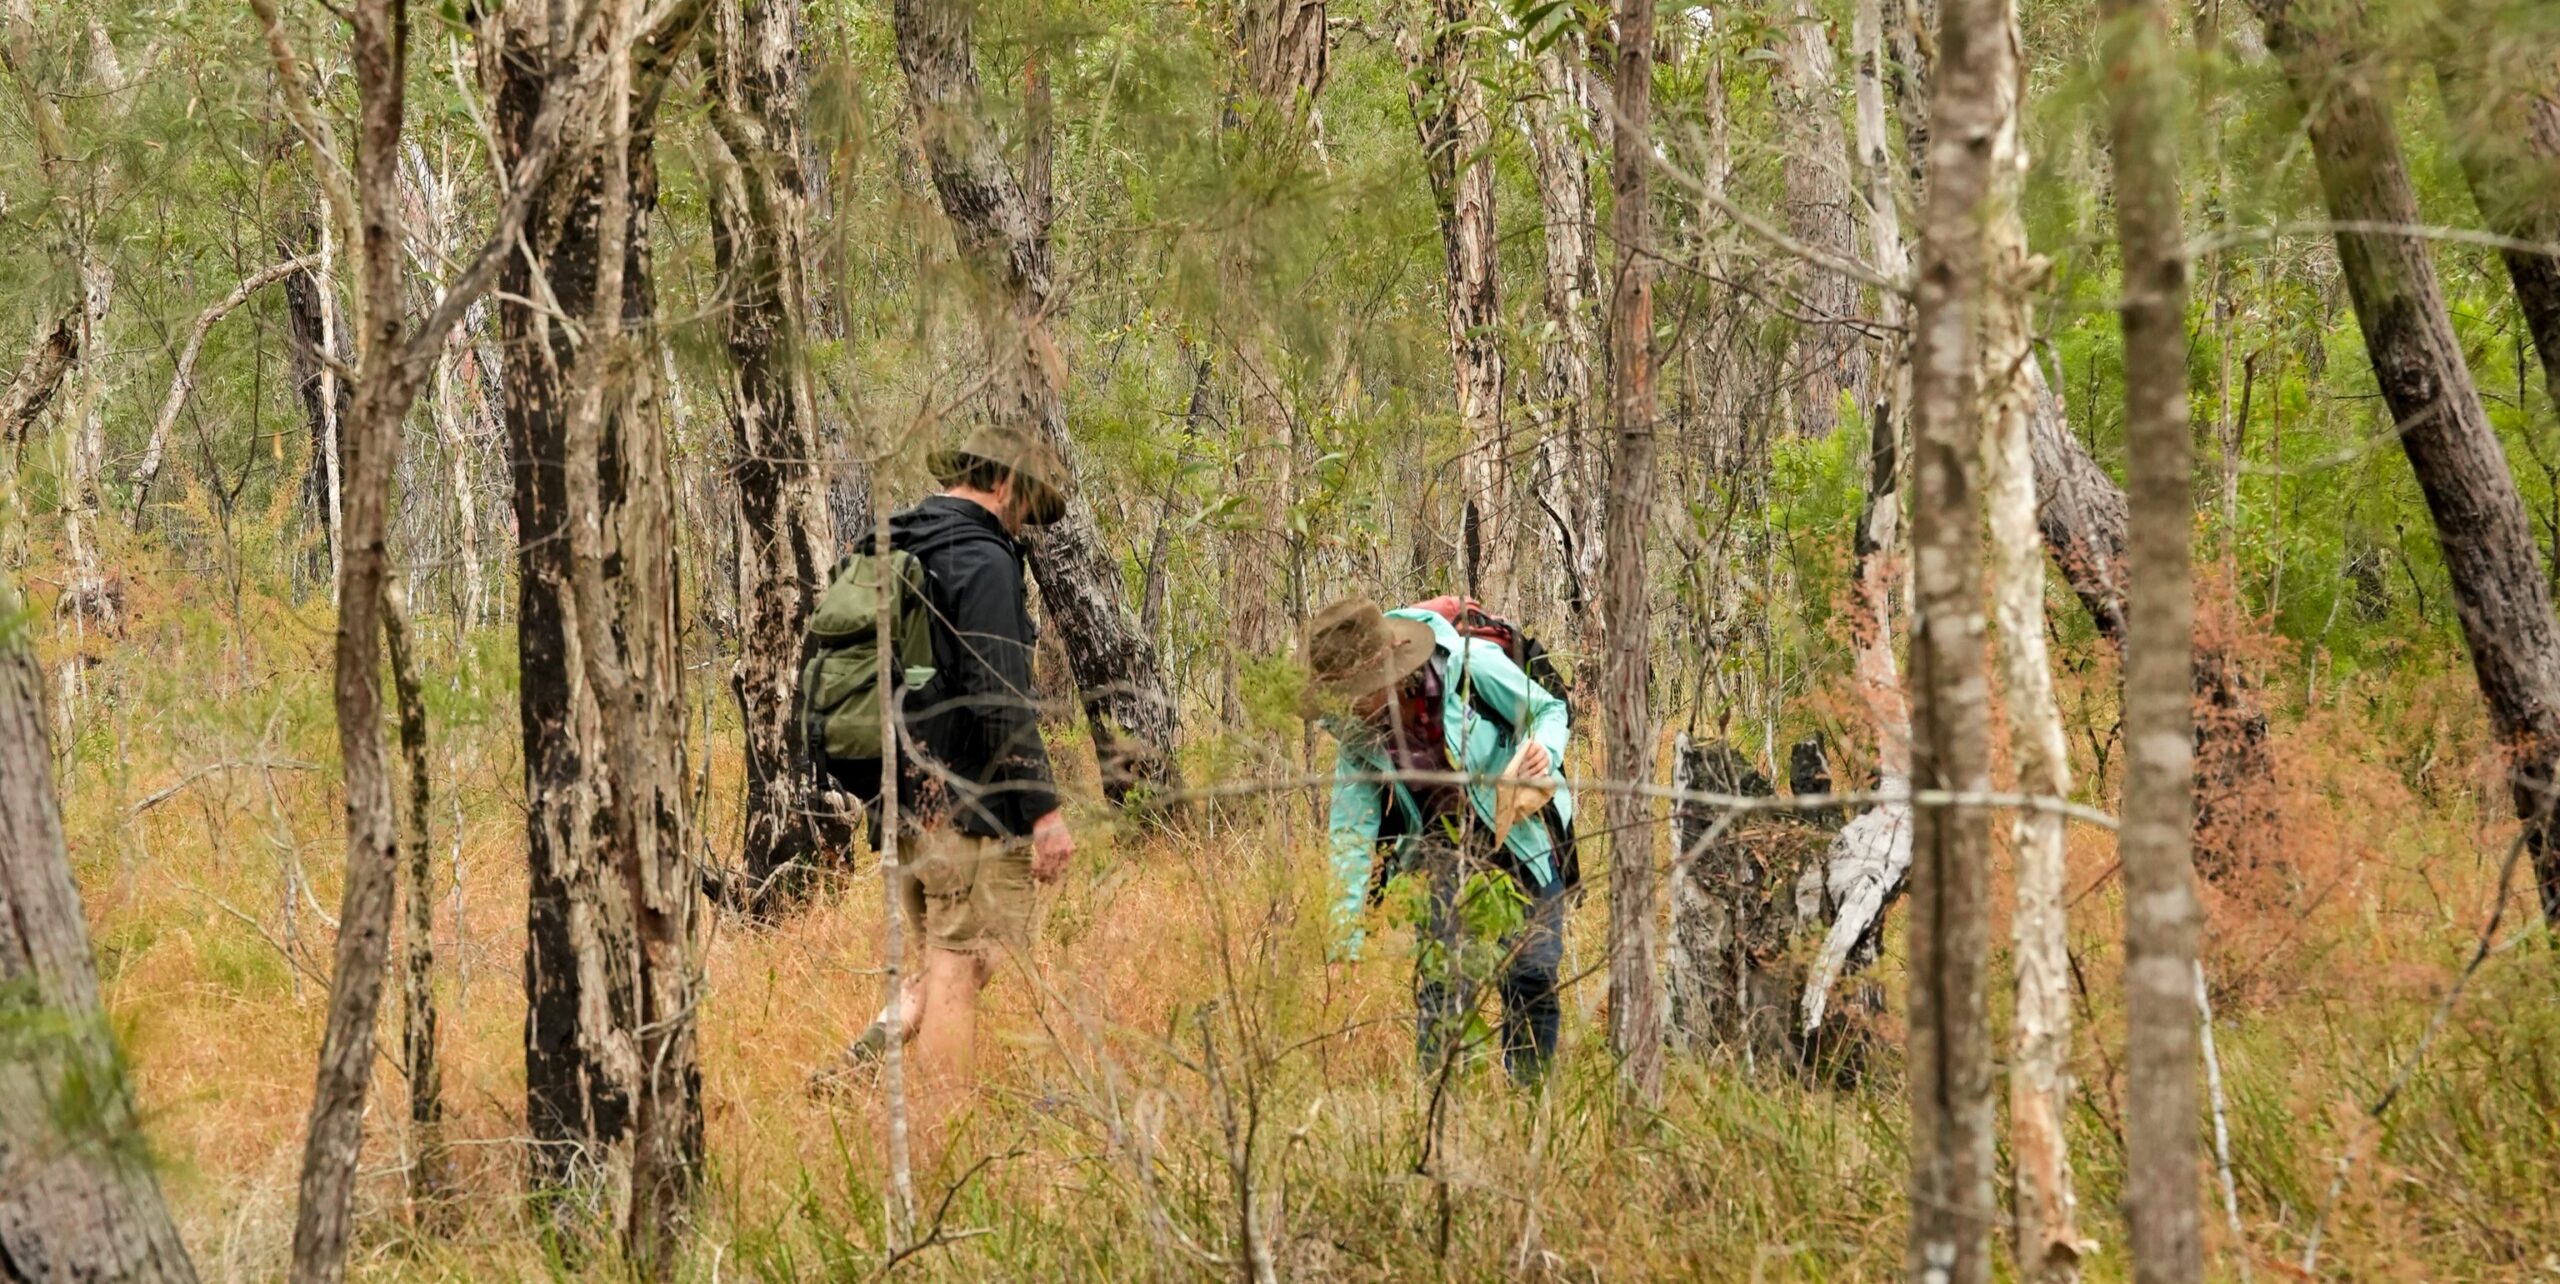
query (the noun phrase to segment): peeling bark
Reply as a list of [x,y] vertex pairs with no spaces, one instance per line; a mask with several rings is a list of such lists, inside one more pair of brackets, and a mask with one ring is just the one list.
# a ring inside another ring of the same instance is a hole
[[381,649],[388,575],[387,531],[392,471],[400,455],[401,424],[410,400],[398,386],[397,369],[405,332],[403,218],[397,187],[397,162],[404,115],[408,9],[393,0],[365,0],[353,12],[352,58],[358,89],[360,132],[354,163],[357,185],[357,267],[362,310],[359,375],[351,414],[342,424],[343,476],[334,692],[346,805],[345,871],[327,1014],[309,1111],[297,1200],[292,1272],[297,1283],[341,1280],[352,1226],[352,1200],[397,883],[394,805],[382,734]]
[[[1980,356],[1988,425],[1983,460],[1991,551],[1992,581],[2011,747],[2020,793],[2067,800],[2071,783],[2064,732],[2046,644],[2045,565],[2038,533],[2029,418],[2035,398],[2029,296],[2047,266],[2030,253],[2018,205],[2027,167],[2019,136],[2025,69],[2013,52],[2005,80],[1994,85],[1998,115],[1991,144],[1988,283],[1982,307]],[[2014,848],[2015,1042],[2009,1097],[2014,1252],[2024,1278],[2044,1284],[2071,1284],[2085,1248],[2078,1230],[2065,1128],[2072,1088],[2069,1063],[2072,1035],[2063,815],[2022,807],[2009,815]],[[2004,14],[2013,50],[2019,40],[2013,6]]]
[[0,396],[0,442],[18,444],[28,436],[77,359],[79,333],[77,308],[64,311],[57,321],[41,329]]
[[750,887],[780,892],[777,877],[846,849],[851,827],[823,806],[796,720],[801,634],[828,571],[834,539],[820,468],[814,398],[801,337],[807,331],[807,182],[803,171],[801,7],[797,0],[716,0],[703,57],[719,159],[709,183],[713,242],[724,304],[720,320],[732,372],[726,403],[733,442],[733,474],[741,515],[739,655],[731,678],[745,728],[746,816],[742,859]]
[[[674,517],[664,436],[652,411],[655,366],[643,356],[655,305],[647,230],[656,199],[653,118],[669,72],[700,23],[700,3],[676,4],[651,31],[631,31],[628,3],[608,3],[594,45],[553,46],[549,4],[509,4],[483,47],[502,147],[511,162],[536,144],[547,85],[592,77],[603,81],[603,119],[586,147],[534,187],[524,249],[504,260],[500,316],[506,420],[518,532],[518,618],[529,878],[525,1036],[530,1175],[554,1229],[611,1235],[644,1270],[670,1253],[687,1222],[702,1149],[700,1077],[694,1039],[696,896],[683,777],[682,673],[676,657]],[[589,52],[627,41],[632,57],[618,64]],[[577,340],[536,299],[579,321]]]

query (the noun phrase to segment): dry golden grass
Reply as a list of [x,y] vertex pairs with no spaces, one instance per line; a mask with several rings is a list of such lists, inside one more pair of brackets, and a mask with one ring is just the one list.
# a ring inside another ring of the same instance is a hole
[[[1404,944],[1387,931],[1354,968],[1323,967],[1321,863],[1309,800],[1286,800],[1175,836],[1112,834],[1090,815],[1083,856],[1051,905],[1033,980],[1008,976],[991,995],[988,1087],[928,1190],[983,1157],[940,1223],[951,1240],[901,1263],[898,1273],[961,1279],[1234,1276],[1241,1218],[1234,1159],[1243,1133],[1256,1230],[1283,1278],[1882,1278],[1899,1270],[1904,1103],[1890,1054],[1864,1090],[1832,1093],[1726,1063],[1679,1063],[1661,1116],[1637,1122],[1612,1108],[1593,976],[1569,992],[1565,1058],[1542,1097],[1512,1092],[1496,1073],[1460,1077],[1437,1124],[1412,1070]],[[2212,899],[2207,965],[2215,980],[2245,1238],[2232,1240],[2204,1172],[2217,1272],[2285,1276],[2345,1154],[2357,1157],[2326,1228],[2321,1271],[2349,1278],[2514,1279],[2560,1273],[2560,966],[2537,934],[2493,959],[2405,1098],[2379,1128],[2360,1113],[2411,1046],[2485,915],[2504,838],[2473,700],[2459,671],[2352,686],[2283,726],[2279,859]],[[271,1279],[284,1262],[341,853],[324,609],[200,600],[193,585],[166,578],[133,584],[134,630],[90,669],[66,753],[67,823],[107,987],[187,1238],[210,1279]],[[777,927],[709,922],[701,1045],[710,1160],[689,1278],[868,1278],[885,1254],[876,1092],[812,1100],[802,1077],[864,1024],[880,1000],[877,881],[849,873]],[[539,1246],[520,1196],[523,869],[509,637],[430,630],[446,1085],[463,1186],[457,1230],[413,1235],[402,1200],[404,1083],[381,1061],[362,1175],[357,1271],[368,1279],[524,1278],[566,1271]],[[2074,927],[2085,996],[2074,1139],[2095,1279],[2118,1278],[2116,902],[2108,835],[2073,833]],[[714,849],[734,832],[738,761],[721,725],[726,699],[708,668],[691,679],[709,720],[705,833]],[[1600,913],[1576,917],[1567,972],[1597,963]],[[2083,713],[2106,717],[2103,666],[2065,692]]]

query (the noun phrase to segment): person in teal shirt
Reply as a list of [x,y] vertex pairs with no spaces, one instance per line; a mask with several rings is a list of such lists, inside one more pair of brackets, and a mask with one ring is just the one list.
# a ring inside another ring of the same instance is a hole
[[[1424,609],[1384,611],[1371,599],[1352,599],[1329,606],[1312,620],[1303,649],[1313,678],[1309,706],[1339,742],[1328,825],[1337,952],[1355,958],[1363,941],[1359,923],[1382,847],[1389,851],[1390,871],[1412,871],[1428,881],[1423,938],[1444,948],[1417,950],[1417,1044],[1426,1067],[1451,1047],[1447,1037],[1473,1007],[1477,968],[1463,965],[1460,895],[1472,874],[1489,873],[1508,880],[1523,902],[1518,924],[1494,942],[1505,1064],[1517,1082],[1534,1081],[1555,1053],[1560,1010],[1556,986],[1567,897],[1558,839],[1570,826],[1575,800],[1560,775],[1571,727],[1565,702],[1528,677],[1496,642],[1462,636],[1443,617]],[[1544,809],[1523,801],[1551,800],[1552,827]]]

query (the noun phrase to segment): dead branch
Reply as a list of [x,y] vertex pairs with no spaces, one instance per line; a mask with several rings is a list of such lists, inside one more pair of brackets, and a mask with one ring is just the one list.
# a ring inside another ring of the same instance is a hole
[[162,464],[167,441],[175,421],[195,385],[195,369],[211,327],[246,303],[258,290],[317,264],[319,256],[313,253],[267,266],[239,282],[228,295],[199,314],[179,355],[169,389],[164,398],[141,461],[134,474],[134,493],[131,503],[131,523],[140,525],[151,487]]

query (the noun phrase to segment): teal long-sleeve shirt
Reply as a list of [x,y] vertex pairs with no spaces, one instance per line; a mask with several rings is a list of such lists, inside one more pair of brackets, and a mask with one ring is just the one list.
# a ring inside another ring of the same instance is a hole
[[[1570,727],[1565,703],[1529,678],[1496,643],[1461,636],[1439,614],[1404,608],[1388,615],[1428,623],[1448,666],[1442,722],[1453,769],[1483,778],[1463,788],[1479,822],[1491,825],[1495,794],[1493,783],[1529,736],[1541,743],[1555,767],[1556,807],[1569,824],[1575,800],[1561,778]],[[1362,940],[1359,925],[1386,805],[1418,809],[1405,786],[1365,779],[1392,769],[1373,736],[1337,734],[1338,747],[1328,829],[1333,880],[1333,920],[1340,954],[1356,957]],[[1551,836],[1535,816],[1514,825],[1504,842],[1542,889],[1557,878]],[[1470,690],[1511,724],[1506,728],[1478,711]]]

